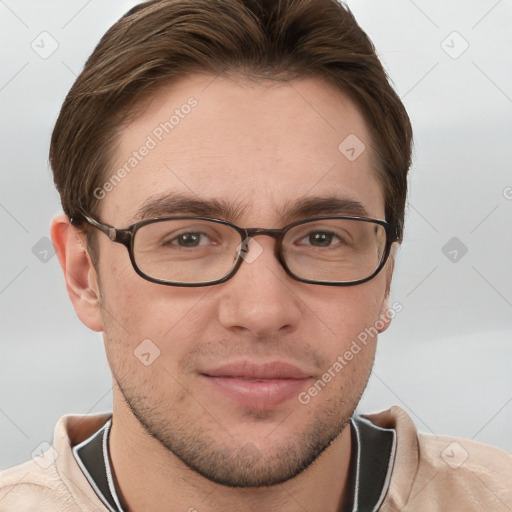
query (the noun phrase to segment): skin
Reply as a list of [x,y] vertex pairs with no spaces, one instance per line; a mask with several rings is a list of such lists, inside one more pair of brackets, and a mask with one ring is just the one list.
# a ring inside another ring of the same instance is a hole
[[[264,236],[256,238],[263,251],[253,263],[244,262],[233,279],[213,287],[183,288],[158,285],[142,279],[134,272],[125,248],[98,232],[99,259],[97,269],[92,266],[82,234],[63,215],[52,221],[52,238],[65,275],[68,292],[81,321],[92,330],[102,331],[113,378],[114,417],[110,440],[111,459],[120,492],[129,510],[174,510],[334,510],[338,510],[347,498],[346,483],[351,450],[348,423],[366,385],[374,359],[376,338],[371,340],[335,378],[305,406],[295,396],[275,406],[244,407],[210,384],[201,373],[229,362],[289,362],[307,374],[301,391],[307,390],[348,349],[356,336],[382,318],[380,333],[389,326],[389,317],[385,317],[393,260],[372,281],[353,287],[320,286],[297,282],[287,275],[273,254],[274,240]],[[199,104],[101,201],[100,221],[121,228],[137,221],[136,212],[149,197],[166,192],[179,192],[200,199],[219,198],[232,205],[235,215],[227,219],[240,226],[276,228],[297,219],[287,217],[284,210],[301,198],[334,196],[360,201],[371,218],[384,219],[384,199],[381,185],[375,173],[370,139],[362,115],[348,97],[319,79],[311,78],[284,83],[194,75],[159,91],[121,133],[110,172],[120,168],[153,130],[192,95]],[[352,163],[337,148],[350,133],[366,144],[366,150]],[[149,367],[142,364],[133,352],[144,339],[151,339],[161,354]]]

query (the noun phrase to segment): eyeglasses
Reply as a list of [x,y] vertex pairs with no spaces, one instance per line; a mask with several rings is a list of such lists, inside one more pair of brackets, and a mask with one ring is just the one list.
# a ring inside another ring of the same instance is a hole
[[149,219],[138,222],[124,229],[117,229],[85,215],[86,222],[105,233],[112,241],[126,246],[135,271],[146,280],[163,285],[190,287],[207,286],[223,283],[234,276],[244,260],[251,262],[256,255],[254,251],[262,247],[250,243],[255,236],[269,236],[275,239],[275,255],[287,273],[294,279],[301,282],[320,285],[349,286],[364,283],[377,275],[386,263],[392,243],[400,239],[399,230],[385,221],[358,217],[343,216],[321,217],[294,222],[280,229],[242,228],[224,220],[202,217],[180,216]]

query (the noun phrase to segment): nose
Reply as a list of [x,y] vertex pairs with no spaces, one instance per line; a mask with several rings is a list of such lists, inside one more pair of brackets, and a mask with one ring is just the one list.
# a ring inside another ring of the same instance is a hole
[[307,286],[292,279],[282,267],[275,254],[275,239],[264,236],[250,239],[242,264],[235,275],[228,281],[218,286],[222,287],[218,314],[221,325],[228,330],[235,331],[239,334],[248,334],[260,338],[266,338],[291,332],[297,329],[301,316],[301,303],[296,291],[297,285]]

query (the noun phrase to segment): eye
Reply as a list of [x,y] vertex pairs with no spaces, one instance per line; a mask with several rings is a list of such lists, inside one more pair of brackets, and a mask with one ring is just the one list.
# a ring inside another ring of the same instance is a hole
[[207,245],[211,243],[209,237],[205,234],[201,232],[193,232],[191,231],[182,233],[166,241],[164,245],[177,245],[181,247],[188,248],[192,248],[197,247],[203,245]]
[[343,241],[337,236],[337,235],[330,231],[315,231],[311,232],[299,240],[299,245],[310,245],[316,247],[328,247],[334,244],[337,244]]

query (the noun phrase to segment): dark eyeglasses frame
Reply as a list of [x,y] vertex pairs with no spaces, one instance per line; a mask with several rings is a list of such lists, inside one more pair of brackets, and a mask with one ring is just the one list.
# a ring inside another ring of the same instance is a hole
[[[151,277],[141,271],[135,260],[133,247],[136,232],[142,227],[149,224],[171,220],[185,220],[192,219],[212,222],[231,227],[238,232],[241,238],[241,243],[256,236],[270,236],[276,240],[275,249],[275,256],[287,273],[294,279],[300,282],[311,284],[331,286],[352,286],[364,283],[372,279],[381,271],[388,259],[392,244],[401,239],[399,228],[385,221],[369,218],[353,216],[327,216],[305,219],[294,222],[280,229],[242,228],[224,220],[206,217],[190,216],[170,216],[146,219],[133,224],[124,229],[120,229],[100,222],[84,214],[85,221],[90,225],[98,229],[108,236],[110,240],[123,245],[127,248],[132,265],[137,274],[146,280],[154,283],[171,286],[192,287],[211,286],[225,282],[234,276],[240,267],[244,258],[241,251],[231,271],[223,278],[213,281],[194,283],[171,282]],[[316,281],[302,278],[294,274],[288,267],[282,254],[282,242],[287,232],[296,226],[314,221],[335,219],[344,220],[352,220],[377,224],[384,227],[386,234],[386,245],[379,265],[375,271],[369,276],[360,280],[344,282]]]

